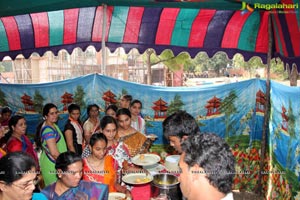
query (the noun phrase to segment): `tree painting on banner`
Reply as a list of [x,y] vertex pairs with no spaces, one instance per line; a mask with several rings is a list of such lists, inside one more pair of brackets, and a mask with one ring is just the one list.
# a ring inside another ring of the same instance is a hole
[[[214,132],[224,138],[230,145],[237,161],[237,173],[234,180],[234,188],[251,191],[255,189],[259,174],[260,152],[263,124],[265,113],[265,80],[255,79],[216,86],[210,85],[204,85],[200,87],[165,87],[142,85],[119,80],[95,74],[68,80],[46,84],[33,84],[27,85],[1,84],[1,90],[3,94],[1,104],[6,101],[15,113],[24,115],[27,120],[29,137],[34,135],[36,126],[41,120],[41,116],[37,110],[39,104],[44,104],[50,102],[56,103],[60,112],[58,125],[62,128],[68,116],[64,109],[65,103],[61,98],[65,93],[74,94],[71,102],[81,102],[82,118],[86,119],[86,106],[90,104],[95,103],[99,105],[103,117],[106,105],[113,103],[118,104],[118,98],[125,92],[142,101],[143,105],[142,113],[147,125],[147,134],[158,134],[158,138],[150,150],[164,157],[169,154],[175,153],[167,144],[162,132],[162,121],[173,112],[180,109],[185,110],[193,115],[197,121],[202,132]],[[300,106],[298,100],[299,88],[292,88],[278,84],[272,82],[271,103],[271,118],[269,126],[269,149],[265,156],[265,164],[263,178],[263,190],[272,198],[283,197],[288,200],[298,195],[300,156],[298,144],[299,134],[299,124]],[[58,84],[61,89],[57,90]],[[269,180],[272,185],[267,184]]]

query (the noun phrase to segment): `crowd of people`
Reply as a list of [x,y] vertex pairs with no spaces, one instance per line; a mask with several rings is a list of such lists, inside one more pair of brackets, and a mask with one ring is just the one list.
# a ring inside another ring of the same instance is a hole
[[[105,110],[105,116],[99,119],[99,106],[95,104],[88,105],[87,110],[88,118],[83,124],[80,120],[81,110],[77,104],[69,104],[68,109],[69,117],[63,129],[59,128],[57,124],[59,112],[57,106],[52,103],[45,104],[42,111],[43,121],[37,127],[33,144],[26,135],[26,119],[19,115],[12,115],[11,109],[8,117],[2,114],[0,131],[1,143],[0,154],[1,158],[0,163],[0,199],[16,199],[20,192],[24,192],[23,199],[108,199],[109,192],[122,192],[129,198],[133,198],[131,192],[132,187],[122,182],[122,173],[131,171],[144,170],[131,162],[131,158],[138,154],[148,152],[154,139],[146,137],[145,122],[141,114],[142,102],[138,100],[132,100],[131,95],[123,95],[120,100],[119,107],[115,105],[108,105]],[[164,136],[181,156],[179,165],[182,172],[178,177],[183,195],[190,200],[199,199],[200,192],[207,189],[216,197],[230,199],[230,191],[234,173],[223,173],[225,168],[229,172],[234,172],[234,159],[229,147],[222,139],[215,135],[201,133],[197,122],[191,115],[184,111],[179,111],[166,118],[162,124]],[[216,174],[204,173],[214,168],[216,162],[220,162],[215,171],[222,172]],[[13,169],[17,174],[12,174]],[[7,112],[6,108],[1,111]],[[200,186],[203,190],[199,191]]]
[[100,199],[106,196],[105,192],[120,192],[126,194],[127,197],[131,197],[130,187],[126,185],[122,182],[122,171],[130,172],[131,171],[144,170],[139,167],[132,164],[131,158],[137,154],[147,152],[153,141],[145,136],[145,121],[140,116],[142,105],[141,101],[132,99],[131,95],[123,95],[120,100],[119,107],[116,105],[108,105],[105,110],[105,115],[100,120],[99,106],[96,104],[87,105],[87,113],[88,117],[83,123],[80,121],[81,109],[79,105],[73,103],[68,106],[68,118],[63,129],[60,129],[57,124],[59,113],[57,106],[51,102],[44,105],[42,112],[43,121],[37,125],[36,131],[33,144],[26,134],[26,119],[20,115],[13,115],[12,110],[8,107],[3,108],[0,120],[1,126],[0,133],[1,141],[0,156],[4,158],[6,154],[14,152],[24,152],[32,158],[34,162],[34,172],[37,178],[42,181],[36,189],[36,191],[40,190],[48,199],[73,199],[79,195],[83,195],[87,184],[96,183],[107,185],[108,188],[96,185],[92,187],[100,187],[104,193],[100,196],[99,192],[94,193],[91,188],[89,194],[94,197],[98,194]]

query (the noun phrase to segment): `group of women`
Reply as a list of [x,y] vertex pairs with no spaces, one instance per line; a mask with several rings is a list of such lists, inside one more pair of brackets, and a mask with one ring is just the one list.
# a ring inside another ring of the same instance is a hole
[[9,153],[0,159],[0,200],[44,200],[71,200],[78,199],[87,200],[91,199],[104,200],[108,199],[108,185],[99,183],[86,181],[82,180],[82,171],[83,165],[81,157],[75,153],[70,151],[62,153],[57,157],[55,167],[58,180],[44,188],[41,192],[38,193],[34,192],[39,180],[38,175],[39,174],[34,159],[28,154],[24,152],[13,152]]
[[[35,140],[36,149],[41,149],[39,160],[34,147],[26,135],[26,122],[25,118],[19,115],[12,116],[9,122],[9,135],[5,151],[10,153],[2,158],[10,156],[11,152],[17,152],[24,151],[34,162],[34,170],[37,172],[36,177],[40,180],[39,172],[40,170],[45,187],[41,192],[49,199],[73,199],[80,196],[91,195],[97,199],[101,199],[105,197],[107,192],[120,192],[125,193],[127,197],[131,197],[130,188],[121,181],[122,171],[141,170],[136,166],[131,163],[131,158],[139,153],[147,152],[151,144],[151,140],[146,137],[143,133],[145,124],[144,120],[139,120],[138,127],[134,129],[135,123],[130,119],[138,120],[139,114],[142,104],[139,100],[132,101],[129,108],[119,108],[114,105],[107,106],[104,117],[100,120],[99,117],[99,107],[95,104],[89,105],[87,108],[88,119],[82,124],[80,120],[81,111],[79,106],[75,104],[69,105],[68,109],[69,117],[62,132],[57,124],[59,114],[57,106],[51,103],[44,105],[42,113],[43,117],[43,121],[38,125]],[[0,187],[2,194],[4,190]]]

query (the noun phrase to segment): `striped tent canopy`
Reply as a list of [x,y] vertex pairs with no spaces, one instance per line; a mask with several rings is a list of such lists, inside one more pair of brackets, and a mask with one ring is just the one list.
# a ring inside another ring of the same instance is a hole
[[[268,18],[272,18],[273,43],[273,56],[279,56],[288,64],[296,63],[300,68],[300,9],[296,7],[292,9],[290,8],[276,9],[269,11],[255,9],[251,10],[225,10],[190,8],[137,7],[127,6],[98,6],[96,7],[86,7],[44,12],[2,17],[0,19],[0,59],[7,55],[14,59],[19,54],[29,57],[34,52],[42,55],[50,49],[56,55],[60,49],[66,49],[70,54],[74,48],[79,47],[84,50],[90,45],[94,46],[97,51],[101,49],[102,36],[104,37],[106,46],[112,51],[119,47],[123,47],[127,53],[134,47],[142,53],[148,48],[154,48],[159,55],[164,49],[171,49],[175,55],[186,50],[193,58],[199,51],[205,51],[210,57],[220,50],[226,52],[230,58],[237,53],[241,53],[246,61],[257,54],[266,63],[268,48]],[[294,4],[293,0],[284,0],[285,3]]]
[[[111,6],[131,6],[154,7],[159,7],[192,8],[212,9],[223,10],[237,10],[241,9],[242,5],[241,0],[83,0],[42,0],[32,0],[28,1],[12,0],[7,1],[3,0],[0,3],[0,17],[7,16],[13,16],[23,14],[40,12],[60,10],[74,8],[97,6],[104,4]],[[279,2],[281,0],[242,0],[246,4],[252,4],[258,2],[264,4],[274,4]]]

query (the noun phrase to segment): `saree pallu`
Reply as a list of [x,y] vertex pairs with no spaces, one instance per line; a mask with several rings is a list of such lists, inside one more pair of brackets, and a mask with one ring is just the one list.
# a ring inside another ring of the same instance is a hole
[[62,194],[62,195],[58,196],[55,191],[56,182],[48,186],[44,189],[41,192],[50,200],[107,200],[108,198],[108,186],[104,184],[96,183],[94,182],[80,181],[78,186],[76,187],[71,188]]
[[4,151],[1,147],[0,150],[0,158],[1,158],[6,155],[6,151]]
[[44,126],[41,131],[42,145],[42,152],[40,158],[40,167],[44,181],[44,182],[46,186],[56,181],[57,179],[55,165],[55,160],[51,155],[46,142],[49,139],[53,138],[56,140],[56,144],[57,148],[60,153],[66,152],[67,150],[66,144],[63,136],[58,126],[56,124],[55,127],[55,131],[52,127],[48,126]]
[[93,169],[89,163],[88,164],[87,158],[83,159],[83,180],[88,181],[96,182],[100,183],[107,184],[109,188],[109,192],[116,192],[115,186],[116,178],[117,164],[111,155],[106,155],[104,158],[104,167],[103,171],[97,171]]
[[39,165],[39,163],[37,155],[33,147],[33,145],[30,140],[29,140],[27,136],[23,135],[22,135],[20,140],[17,138],[13,136],[10,137],[8,141],[6,146],[8,154],[10,152],[14,152],[21,151],[26,153],[32,157],[35,160],[37,167],[38,172],[40,170]]
[[131,157],[133,157],[138,154],[147,152],[147,151],[151,144],[147,138],[146,137],[146,136],[139,132],[136,132],[134,133],[120,137],[119,137],[117,133],[116,139],[120,142],[123,142],[129,151],[130,158]]
[[117,174],[118,178],[117,179],[120,184],[121,182],[121,180],[120,180],[122,172],[121,171],[123,167],[126,169],[128,168],[124,166],[127,165],[127,166],[132,163],[131,160],[129,153],[129,151],[126,146],[125,146],[123,142],[119,142],[116,144],[114,144],[107,148],[107,155],[111,155],[114,159],[117,165]]

